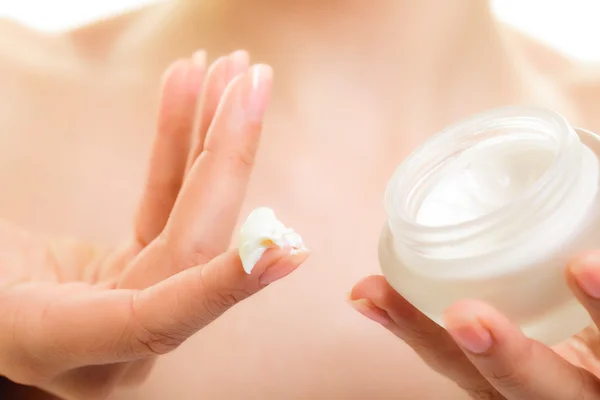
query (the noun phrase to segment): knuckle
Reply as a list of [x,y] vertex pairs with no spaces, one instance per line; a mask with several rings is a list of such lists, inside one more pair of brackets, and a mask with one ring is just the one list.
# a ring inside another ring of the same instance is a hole
[[149,355],[164,355],[176,349],[185,339],[181,332],[162,329],[160,330],[150,329],[142,324],[137,317],[135,302],[136,302],[136,296],[132,296],[131,305],[132,320],[134,325],[131,331],[131,337],[128,342],[130,348],[124,352],[129,353],[136,357],[145,357]]
[[213,311],[211,314],[216,317],[218,316],[228,309],[242,300],[248,296],[242,291],[228,291],[214,294],[208,303],[213,306],[209,306]]
[[525,367],[531,364],[527,361],[535,359],[533,342],[527,341],[522,346],[509,357],[499,355],[497,356],[491,355],[488,361],[489,367],[482,370],[482,374],[489,380],[493,382],[495,386],[499,386],[507,389],[527,391],[530,384],[530,377],[532,372]]
[[182,229],[179,227],[168,226],[159,236],[157,239],[161,244],[163,255],[161,261],[163,265],[167,265],[172,275],[193,267],[206,264],[219,254],[217,249],[210,246],[210,241],[200,240],[196,240],[189,244],[188,239],[189,232],[186,228]]
[[227,165],[227,169],[232,173],[236,174],[242,171],[248,171],[253,167],[254,163],[254,159],[253,155],[249,150],[241,148],[237,150],[223,156],[224,160],[224,164]]
[[214,242],[205,238],[200,238],[189,243],[190,230],[186,227],[183,228],[179,226],[168,225],[159,237],[165,255],[163,263],[167,263],[171,266],[170,269],[175,273],[182,271],[195,266],[205,265],[221,253],[221,250],[215,245],[213,245]]
[[243,289],[229,288],[220,288],[212,291],[203,278],[201,284],[203,289],[202,292],[205,293],[204,310],[205,312],[202,319],[204,324],[207,324],[217,318],[230,308],[246,298],[250,296],[249,292]]
[[524,386],[524,380],[520,374],[516,372],[514,368],[503,366],[503,369],[495,369],[489,372],[488,376],[496,382],[503,387],[512,388],[518,388]]
[[234,166],[239,169],[247,169],[251,168],[254,164],[254,159],[253,155],[249,150],[242,149],[231,156],[231,161]]
[[200,243],[195,244],[190,257],[184,257],[187,259],[181,263],[186,268],[198,265],[203,265],[209,262],[219,254],[219,251],[208,244],[203,242],[198,242]]
[[227,295],[220,294],[211,296],[205,302],[205,307],[204,307],[206,314],[203,319],[205,323],[208,323],[219,317],[225,310],[229,308],[233,300]]
[[503,363],[501,366],[495,367],[488,371],[483,372],[484,377],[494,383],[494,386],[501,387],[511,391],[528,392],[529,388],[529,374],[521,370],[517,367],[518,363],[516,363],[512,366]]
[[173,332],[174,333],[160,332],[153,332],[145,330],[136,334],[135,344],[138,349],[133,349],[134,354],[146,355],[149,353],[155,355],[163,355],[171,352],[177,348],[182,343],[185,338],[182,338],[180,334]]
[[217,151],[208,147],[205,148],[204,152],[206,156],[214,159],[215,163],[221,167],[224,172],[232,172],[234,173],[241,170],[247,170],[253,167],[254,163],[254,152],[247,146],[240,145],[238,148],[225,150],[225,149]]

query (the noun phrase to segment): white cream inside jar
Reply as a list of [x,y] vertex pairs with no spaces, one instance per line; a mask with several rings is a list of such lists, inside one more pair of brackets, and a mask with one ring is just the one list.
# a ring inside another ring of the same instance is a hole
[[581,139],[581,134],[586,135],[586,140],[600,143],[595,135],[574,130],[562,116],[552,111],[538,108],[508,107],[489,111],[458,123],[437,134],[410,155],[399,167],[389,182],[386,194],[386,209],[388,216],[380,242],[380,262],[383,273],[394,288],[427,315],[439,323],[443,310],[462,298],[478,298],[491,304],[521,326],[529,336],[547,342],[563,339],[583,328],[590,320],[568,290],[563,275],[567,260],[579,251],[600,246],[600,227],[598,190],[599,168],[598,157]]
[[426,194],[416,212],[415,223],[427,226],[438,226],[451,225],[473,220],[497,210],[521,194],[535,183],[551,165],[557,150],[549,146],[539,145],[535,137],[519,132],[505,137],[490,139],[468,149],[446,163],[441,171],[432,174],[422,185],[427,185]]

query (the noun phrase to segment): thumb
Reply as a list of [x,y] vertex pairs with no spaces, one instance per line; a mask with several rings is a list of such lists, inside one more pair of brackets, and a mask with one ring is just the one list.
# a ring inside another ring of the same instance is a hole
[[136,320],[136,326],[133,345],[142,344],[146,351],[157,354],[164,354],[174,349],[189,337],[221,315],[234,305],[295,270],[309,255],[305,252],[293,254],[289,249],[271,249],[266,252],[250,274],[245,273],[236,249],[231,250],[218,256],[203,266],[197,266],[183,271],[160,283],[138,292],[133,303],[133,310]]
[[11,380],[31,385],[37,385],[65,371],[84,366],[111,364],[135,360],[171,351],[234,305],[295,270],[308,257],[307,253],[292,254],[288,249],[269,249],[249,275],[244,270],[236,249],[227,251],[204,265],[190,268],[143,290],[93,288],[83,283],[61,284],[25,284],[0,293],[0,308],[3,312],[0,321],[0,375],[10,373]]

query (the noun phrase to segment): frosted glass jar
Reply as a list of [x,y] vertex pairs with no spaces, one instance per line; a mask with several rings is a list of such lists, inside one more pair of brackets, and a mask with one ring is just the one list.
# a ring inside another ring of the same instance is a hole
[[441,313],[453,303],[464,298],[480,299],[495,307],[520,326],[529,337],[551,344],[565,339],[586,327],[591,320],[568,289],[564,276],[566,263],[574,254],[587,249],[600,248],[599,154],[600,142],[597,136],[584,130],[576,130],[558,113],[543,108],[511,107],[491,110],[458,123],[435,135],[412,153],[397,169],[386,188],[385,205],[388,218],[380,239],[379,256],[382,272],[393,288],[424,313],[441,325]]

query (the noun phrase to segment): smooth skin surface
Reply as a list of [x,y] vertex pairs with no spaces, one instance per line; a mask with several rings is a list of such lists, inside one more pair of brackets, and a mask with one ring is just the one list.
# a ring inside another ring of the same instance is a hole
[[[4,160],[0,180],[5,189],[0,199],[0,215],[30,232],[53,238],[67,234],[80,242],[111,248],[131,239],[131,222],[137,213],[155,133],[160,77],[173,62],[204,48],[210,61],[239,49],[248,49],[253,63],[268,63],[274,70],[273,90],[250,182],[241,206],[241,216],[258,206],[271,206],[285,223],[303,235],[312,255],[294,274],[237,305],[165,356],[159,357],[147,380],[138,386],[113,392],[111,400],[216,399],[463,399],[468,396],[455,383],[431,370],[408,345],[356,313],[348,304],[347,293],[362,277],[378,273],[376,249],[384,214],[381,203],[385,185],[395,167],[417,145],[446,125],[478,111],[507,104],[533,104],[557,109],[576,125],[600,132],[597,108],[599,93],[596,75],[497,23],[482,0],[425,1],[291,1],[175,0],[59,35],[43,35],[5,21],[0,27],[0,159]],[[208,225],[185,222],[180,228],[185,231]],[[386,287],[381,287],[368,298],[386,295]],[[222,228],[209,218],[211,228]]]

